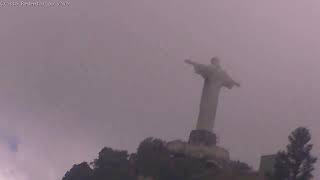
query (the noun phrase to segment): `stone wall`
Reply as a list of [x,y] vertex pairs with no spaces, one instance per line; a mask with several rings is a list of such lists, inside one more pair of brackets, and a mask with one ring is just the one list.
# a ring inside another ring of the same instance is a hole
[[175,141],[172,141],[167,143],[167,148],[171,151],[175,152],[176,153],[181,153],[194,157],[198,158],[215,159],[220,159],[229,160],[229,153],[226,149],[216,146],[195,145],[178,140]]

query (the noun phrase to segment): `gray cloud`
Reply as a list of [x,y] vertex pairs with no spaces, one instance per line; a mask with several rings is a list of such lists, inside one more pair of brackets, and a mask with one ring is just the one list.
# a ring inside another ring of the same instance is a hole
[[278,1],[257,2],[252,0],[236,1],[204,1],[200,3],[192,1],[111,1],[101,2],[71,1],[71,6],[67,8],[1,8],[0,17],[2,23],[0,51],[1,55],[0,66],[0,115],[1,126],[19,139],[19,150],[16,154],[4,149],[0,151],[1,159],[0,168],[4,169],[0,176],[14,176],[27,180],[58,179],[74,164],[85,160],[91,161],[103,146],[107,146],[134,151],[140,141],[145,137],[154,136],[167,140],[178,139],[186,139],[190,130],[194,129],[202,83],[201,79],[193,74],[183,61],[187,57],[205,64],[213,55],[221,57],[222,63],[232,76],[241,82],[242,88],[231,91],[223,91],[218,111],[216,131],[219,135],[220,145],[229,149],[233,158],[244,160],[257,167],[260,155],[272,153],[286,146],[288,134],[297,126],[304,125],[312,130],[315,153],[319,154],[319,136],[316,128],[320,125],[317,121],[320,86],[317,82],[319,75],[319,40],[317,36],[320,27],[316,22],[318,12],[314,9],[320,6],[318,2]]

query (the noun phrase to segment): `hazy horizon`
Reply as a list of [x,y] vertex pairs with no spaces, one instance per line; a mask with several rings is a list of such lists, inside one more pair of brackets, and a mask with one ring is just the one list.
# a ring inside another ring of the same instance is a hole
[[[220,99],[214,131],[219,135],[219,146],[227,148],[230,152],[232,159],[244,161],[257,168],[261,155],[272,154],[284,148],[288,142],[287,137],[297,126],[305,126],[311,130],[314,155],[319,156],[320,132],[316,130],[320,125],[318,121],[320,94],[320,84],[316,83],[320,75],[320,39],[317,35],[320,29],[318,18],[320,14],[320,1],[257,1],[251,0],[209,1],[149,1],[145,0],[133,1],[112,0],[96,2],[79,1],[72,0],[67,7],[1,7],[0,16],[2,24],[0,36],[1,40],[0,81],[2,85],[0,89],[0,121],[1,125],[0,134],[0,180],[58,180],[76,163],[93,160],[104,146],[128,150],[133,153],[141,140],[151,136],[166,140],[187,139],[190,131],[195,128],[202,85],[202,79],[194,74],[182,60],[189,58],[201,63],[208,63],[211,57],[218,56],[225,69],[237,80],[241,82],[241,87],[231,90],[223,90]],[[320,171],[317,167],[315,173],[319,177]]]

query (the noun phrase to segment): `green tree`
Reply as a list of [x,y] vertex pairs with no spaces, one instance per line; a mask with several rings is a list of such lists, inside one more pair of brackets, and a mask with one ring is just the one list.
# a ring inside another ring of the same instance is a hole
[[211,164],[207,162],[203,159],[196,158],[188,156],[181,157],[177,156],[179,157],[174,157],[172,160],[172,170],[175,175],[175,180],[206,180],[209,176],[211,180],[212,178],[211,174],[212,175],[213,173],[217,173],[215,165]]
[[171,171],[170,154],[170,153],[166,147],[165,142],[159,139],[150,138],[146,138],[148,139],[143,140],[140,144],[137,151],[135,164],[140,174],[147,176],[154,177],[160,179],[165,179],[165,178],[169,180],[173,175]]
[[274,175],[273,176],[275,180],[309,180],[313,177],[312,172],[314,169],[314,163],[318,160],[310,154],[313,147],[310,143],[311,135],[308,129],[303,127],[299,127],[290,134],[289,139],[289,143],[287,146],[287,150],[279,152],[276,158]]
[[248,172],[252,171],[252,167],[250,167],[247,163],[239,161],[239,160],[235,161],[230,161],[230,167],[231,167],[233,171],[240,172]]
[[92,176],[92,172],[93,172],[91,168],[90,167],[87,162],[82,162],[82,163],[74,165],[73,166],[65,175],[62,180],[89,180]]
[[[205,180],[208,175],[207,170],[212,167],[203,159],[196,158],[180,154],[176,154],[168,150],[165,142],[159,139],[148,138],[141,142],[139,146],[136,154],[131,157],[135,159],[135,165],[139,173],[140,174],[148,177],[152,177],[161,180],[199,180],[197,179]],[[214,172],[211,168],[210,173],[212,174]]]
[[270,179],[279,180],[285,180],[289,178],[290,173],[288,165],[289,164],[288,159],[287,153],[284,151],[280,151],[279,153],[278,151],[275,161],[274,170],[274,174],[267,174]]
[[131,173],[131,167],[132,169],[130,162],[128,158],[129,156],[127,152],[128,151],[120,151],[105,147],[99,153],[99,157],[92,162],[94,168],[93,171],[93,179],[96,180],[106,180],[104,179],[113,180],[134,180],[134,174]]

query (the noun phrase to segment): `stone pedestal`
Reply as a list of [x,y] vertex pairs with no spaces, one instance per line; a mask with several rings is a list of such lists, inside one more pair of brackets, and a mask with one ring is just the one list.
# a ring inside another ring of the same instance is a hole
[[181,140],[172,141],[167,143],[167,148],[171,151],[178,154],[183,154],[198,158],[204,158],[207,160],[214,160],[218,159],[225,160],[229,160],[229,152],[225,149],[216,145],[216,136],[213,132],[206,130],[201,130],[197,129],[199,130],[194,130],[190,133],[189,140],[188,142],[180,141]]
[[196,145],[185,142],[178,140],[174,141],[172,141],[167,143],[167,148],[172,152],[180,154],[184,154],[190,156],[198,158],[204,158],[209,161],[210,160],[215,160],[219,159],[224,160],[229,160],[229,152],[225,149],[221,147],[215,146]]
[[210,147],[211,146],[215,146],[216,144],[216,135],[212,132],[205,130],[192,130],[189,137],[189,144],[196,145],[201,145]]

